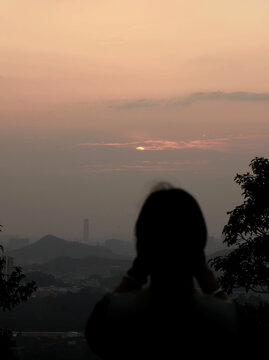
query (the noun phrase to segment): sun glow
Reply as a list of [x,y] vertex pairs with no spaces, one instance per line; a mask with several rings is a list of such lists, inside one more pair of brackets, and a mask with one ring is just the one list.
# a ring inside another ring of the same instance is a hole
[[142,151],[146,149],[145,148],[141,146],[137,147],[136,146],[136,150]]

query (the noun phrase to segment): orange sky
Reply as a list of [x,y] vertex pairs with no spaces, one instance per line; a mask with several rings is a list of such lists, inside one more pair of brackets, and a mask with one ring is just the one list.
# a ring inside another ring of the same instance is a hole
[[134,2],[127,0],[118,1],[58,0],[11,0],[1,2],[0,7],[1,20],[0,45],[1,80],[4,84],[6,98],[29,102],[69,102],[90,101],[94,99],[110,99],[140,97],[168,97],[198,91],[245,91],[264,92],[268,91],[269,32],[268,19],[269,5],[267,0],[251,1],[232,0],[224,1],[205,0],[167,1],[138,0]]
[[[210,232],[219,237],[226,218],[226,212],[240,200],[240,191],[232,182],[237,171],[245,171],[251,159],[256,155],[268,157],[269,131],[269,44],[268,1],[210,0],[153,1],[105,0],[10,0],[0,2],[0,159],[3,181],[0,209],[1,220],[9,233],[40,236],[48,231],[63,236],[78,236],[80,229],[80,220],[92,216],[95,220],[94,237],[102,239],[115,236],[130,239],[139,202],[156,180],[169,180],[189,189],[197,196],[206,214]],[[142,147],[144,151],[135,150]]]

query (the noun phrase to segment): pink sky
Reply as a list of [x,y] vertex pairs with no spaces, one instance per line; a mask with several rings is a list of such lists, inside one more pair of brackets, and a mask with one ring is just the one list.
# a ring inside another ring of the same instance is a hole
[[159,181],[170,181],[189,190],[197,197],[205,213],[210,233],[218,237],[227,219],[226,212],[242,201],[239,188],[232,182],[236,172],[246,172],[253,156],[269,157],[269,143],[269,47],[268,0],[249,1],[229,0],[222,2],[207,0],[136,1],[40,0],[8,0],[0,3],[0,162],[2,173],[0,220],[5,226],[5,233],[36,237],[51,233],[64,237],[80,237],[82,218],[92,218],[92,239],[116,237],[132,240],[133,224],[141,203],[152,185]]

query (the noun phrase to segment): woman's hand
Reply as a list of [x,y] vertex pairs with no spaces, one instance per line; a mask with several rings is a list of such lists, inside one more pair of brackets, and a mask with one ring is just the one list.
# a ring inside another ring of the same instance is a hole
[[[197,265],[195,272],[195,277],[197,280],[200,287],[203,292],[203,293],[213,295],[218,298],[226,300],[228,300],[228,297],[224,291],[220,289],[220,287],[214,274],[210,268],[206,260],[205,254],[203,253],[200,261]],[[214,292],[216,292],[215,296]]]
[[124,293],[134,291],[141,289],[143,285],[147,283],[148,271],[143,260],[140,256],[137,255],[133,262],[132,266],[127,272],[126,276],[124,276],[121,282],[116,288],[113,293]]

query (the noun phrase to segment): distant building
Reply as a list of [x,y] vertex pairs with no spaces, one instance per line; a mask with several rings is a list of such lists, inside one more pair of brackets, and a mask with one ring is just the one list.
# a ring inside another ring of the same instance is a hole
[[83,241],[84,243],[88,243],[89,241],[89,219],[84,219],[83,224]]
[[9,238],[7,242],[7,250],[13,250],[24,247],[25,246],[29,245],[29,239],[27,238]]

